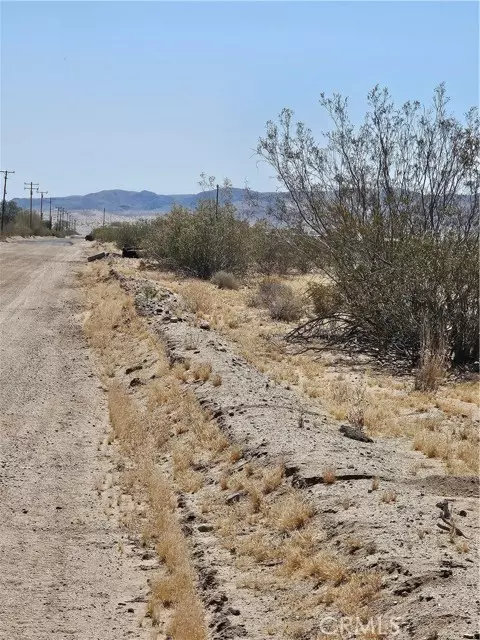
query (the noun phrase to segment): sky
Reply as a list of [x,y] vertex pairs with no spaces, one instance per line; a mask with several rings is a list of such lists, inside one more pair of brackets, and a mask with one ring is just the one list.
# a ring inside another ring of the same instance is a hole
[[105,189],[149,190],[162,194],[199,192],[200,173],[230,178],[234,185],[272,192],[278,186],[272,169],[258,161],[254,149],[268,119],[274,119],[284,106],[294,109],[296,118],[305,122],[320,139],[330,122],[318,102],[320,93],[338,92],[349,97],[352,119],[359,123],[365,114],[367,92],[377,84],[388,87],[398,103],[412,98],[428,104],[435,86],[445,81],[452,111],[460,117],[479,100],[478,71],[479,6],[477,2],[393,1],[228,2],[84,1],[1,1],[1,98],[0,169],[16,170],[8,182],[8,198],[25,196],[24,182],[32,180],[53,196],[80,195]]

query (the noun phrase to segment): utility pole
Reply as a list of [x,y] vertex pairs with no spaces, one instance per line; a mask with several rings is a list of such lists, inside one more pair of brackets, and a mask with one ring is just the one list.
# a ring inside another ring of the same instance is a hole
[[105,225],[105,206],[103,209],[103,222],[102,226],[104,227]]
[[51,230],[52,228],[52,197],[50,197],[49,200],[49,224]]
[[219,195],[219,186],[217,183],[216,188],[216,200],[215,215],[217,219],[218,217],[218,213]]
[[42,223],[43,221],[43,200],[44,194],[48,194],[48,191],[39,191],[38,187],[37,190],[37,192],[41,194],[40,211],[40,216]]
[[61,209],[61,207],[56,207],[57,210],[56,223],[57,230],[61,230],[60,229],[59,223],[61,219],[61,213],[60,215]]
[[3,233],[4,223],[5,210],[6,202],[6,186],[7,182],[8,174],[12,174],[16,172],[14,171],[4,170],[0,172],[5,174],[4,175],[4,183],[3,198],[2,202],[1,219],[1,226],[0,233]]
[[38,188],[39,184],[37,183],[29,182],[31,183],[24,183],[24,189],[30,191],[30,229],[32,226],[32,206],[33,188],[36,187]]

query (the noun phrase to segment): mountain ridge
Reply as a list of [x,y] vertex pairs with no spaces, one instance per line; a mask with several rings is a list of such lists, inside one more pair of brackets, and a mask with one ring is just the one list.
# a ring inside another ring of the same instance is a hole
[[[141,213],[167,213],[175,203],[191,209],[202,199],[216,199],[216,190],[189,194],[157,194],[149,190],[134,191],[119,189],[111,189],[80,195],[74,195],[59,197],[52,197],[52,207],[63,207],[72,212],[81,211],[102,211],[104,207],[109,213],[134,216]],[[255,192],[251,192],[258,209],[265,210],[278,194],[274,192]],[[233,187],[230,190],[232,203],[240,210],[247,208],[246,200],[247,190]],[[29,208],[30,204],[29,198],[15,198],[13,199],[20,207]],[[34,198],[32,202],[35,209],[40,208],[40,198]],[[48,198],[44,198],[44,209],[49,206]],[[222,202],[224,195],[220,189],[220,202]]]

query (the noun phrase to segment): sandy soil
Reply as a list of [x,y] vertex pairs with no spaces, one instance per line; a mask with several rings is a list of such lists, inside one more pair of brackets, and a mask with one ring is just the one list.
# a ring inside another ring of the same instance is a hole
[[147,576],[141,565],[141,559],[112,519],[106,516],[94,484],[108,472],[108,459],[99,452],[99,440],[104,436],[108,421],[104,392],[92,371],[89,354],[81,332],[81,316],[75,284],[75,272],[84,261],[84,241],[38,240],[0,244],[0,416],[1,426],[0,461],[0,638],[7,640],[51,639],[106,640],[147,637],[138,624],[144,614]]
[[[375,614],[396,619],[400,626],[399,638],[478,638],[478,556],[474,545],[478,535],[478,482],[476,478],[446,476],[442,462],[428,459],[400,438],[377,439],[369,444],[348,439],[314,406],[287,387],[275,384],[240,357],[225,338],[209,328],[201,328],[193,315],[187,312],[179,296],[151,281],[159,292],[156,299],[141,296],[145,280],[120,276],[121,285],[136,297],[140,312],[147,316],[151,329],[166,342],[171,362],[208,362],[223,381],[220,387],[214,387],[209,381],[191,385],[199,401],[211,408],[225,432],[243,448],[243,459],[238,462],[239,469],[246,459],[283,460],[294,484],[304,491],[315,506],[318,522],[326,531],[328,548],[343,549],[353,535],[361,540],[363,549],[374,543],[374,551],[361,551],[351,558],[357,570],[381,570],[384,574],[383,593],[375,608]],[[253,598],[239,588],[235,569],[211,533],[206,542],[191,528],[194,543],[217,573],[217,591],[228,595],[228,605],[234,604],[241,613],[235,619],[246,632],[246,638],[265,638],[265,622],[279,616],[277,595],[265,592]],[[439,510],[436,504],[446,498],[450,499],[457,522],[467,537],[469,550],[460,552],[444,530],[438,526]],[[201,513],[200,492],[187,498],[190,521],[209,519]],[[322,472],[329,467],[335,468],[337,481],[326,487]],[[380,489],[372,492],[372,476],[380,479]],[[384,492],[394,492],[394,502],[383,500]],[[257,574],[268,572],[267,568],[259,568]],[[315,638],[314,628],[307,638]]]

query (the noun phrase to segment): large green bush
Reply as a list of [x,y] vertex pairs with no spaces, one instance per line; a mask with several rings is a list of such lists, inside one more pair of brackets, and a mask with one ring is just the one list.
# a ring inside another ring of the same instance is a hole
[[396,107],[387,92],[376,88],[368,95],[369,110],[362,125],[355,127],[349,119],[347,101],[338,95],[320,100],[334,124],[322,147],[303,123],[293,124],[291,110],[284,110],[277,123],[268,122],[266,136],[259,141],[258,152],[276,171],[279,179],[289,193],[278,206],[278,216],[292,230],[302,228],[301,243],[308,239],[317,244],[316,265],[327,275],[333,289],[311,291],[318,316],[290,336],[308,346],[312,343],[341,346],[382,356],[402,357],[416,365],[426,350],[425,338],[428,334],[428,351],[446,351],[447,361],[456,365],[478,361],[478,324],[479,308],[478,265],[480,165],[478,161],[480,144],[478,112],[473,108],[462,123],[447,112],[447,99],[444,86],[436,88],[432,106],[427,109],[415,101]]
[[249,225],[236,217],[233,209],[228,206],[219,206],[217,210],[215,205],[208,201],[203,201],[193,212],[177,205],[169,215],[159,217],[153,222],[145,244],[148,256],[163,263],[182,269],[201,278],[209,278],[218,271],[226,271],[241,275],[247,270],[249,263]]

